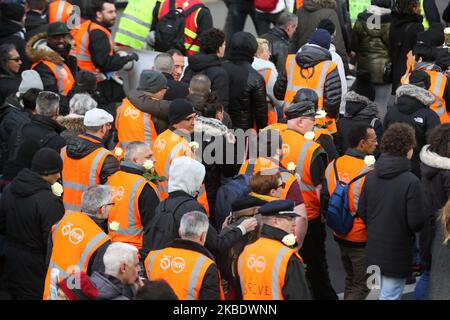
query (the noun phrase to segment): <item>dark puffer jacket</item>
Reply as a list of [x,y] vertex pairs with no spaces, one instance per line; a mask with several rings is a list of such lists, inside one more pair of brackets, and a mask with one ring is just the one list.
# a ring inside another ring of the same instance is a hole
[[367,124],[372,126],[377,136],[378,143],[380,144],[383,131],[382,124],[378,117],[378,110],[377,105],[366,97],[360,95],[353,91],[349,91],[345,96],[344,99],[346,103],[345,110],[345,115],[337,121],[337,132],[335,136],[335,142],[339,153],[343,155],[349,147],[349,133],[353,127],[359,124]]
[[21,82],[21,78],[20,74],[13,74],[6,71],[0,66],[0,104],[3,104],[9,96],[16,93],[18,89]]
[[[341,81],[337,67],[327,76],[324,87],[324,109],[329,115],[335,118],[338,116],[342,95]],[[296,55],[296,63],[302,68],[308,68],[313,67],[323,61],[331,61],[332,59],[330,52],[324,48],[314,45],[307,44],[302,47],[300,51]],[[274,94],[277,99],[284,100],[285,94],[287,87],[287,78],[286,74],[280,74],[274,86]]]
[[271,53],[270,61],[274,63],[279,73],[281,72],[285,73],[285,65],[287,57],[289,53],[289,46],[290,40],[287,33],[284,30],[277,26],[275,27],[265,34],[260,37],[269,41],[269,49]]
[[229,61],[226,61],[223,65],[229,77],[229,101],[228,112],[231,118],[234,128],[239,128],[245,130],[253,128],[255,124],[257,130],[266,128],[268,119],[268,106],[266,96],[266,91],[264,78],[252,67],[253,58],[257,48],[257,42],[251,34],[244,32],[239,32],[234,34],[230,44],[229,55]]
[[229,101],[229,82],[228,75],[222,65],[221,61],[216,54],[206,54],[201,52],[188,57],[188,62],[189,64],[184,73],[182,81],[189,84],[191,79],[197,74],[204,74],[211,80],[211,90],[214,95],[218,97],[219,100],[223,105],[226,111],[228,109]]
[[[390,24],[391,18],[390,14],[377,15],[373,21],[374,12],[364,11],[358,15],[358,19],[353,27],[352,38],[352,48],[357,54],[357,58],[358,68],[366,70],[370,72],[372,76],[372,82],[376,84],[382,84],[384,83],[383,79],[384,67],[389,60],[389,54],[388,49]],[[374,28],[369,22],[376,23],[380,21],[382,25],[378,28]]]
[[413,159],[411,160],[412,172],[420,178],[420,163],[419,154],[422,148],[426,143],[426,135],[429,130],[440,124],[440,120],[436,113],[428,108],[433,103],[435,98],[429,91],[413,85],[403,85],[397,89],[396,102],[394,106],[388,108],[388,111],[385,117],[383,126],[386,131],[390,124],[398,122],[410,124],[415,129],[416,141],[417,145],[414,149]]
[[30,69],[30,64],[26,55],[25,48],[26,44],[25,37],[25,30],[21,23],[14,21],[8,19],[0,16],[0,45],[9,43],[14,45],[22,59],[22,64],[20,70],[21,71]]
[[364,221],[367,227],[366,262],[368,266],[373,265],[379,266],[382,275],[397,278],[407,278],[411,275],[412,255],[412,247],[414,242],[415,232],[419,232],[422,228],[425,220],[424,205],[424,191],[419,179],[410,172],[410,162],[407,158],[382,154],[375,164],[375,170],[366,176],[358,206],[358,214]]

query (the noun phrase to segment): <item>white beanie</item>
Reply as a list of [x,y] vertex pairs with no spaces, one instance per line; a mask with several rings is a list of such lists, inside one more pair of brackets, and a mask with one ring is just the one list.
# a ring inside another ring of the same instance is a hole
[[44,88],[43,83],[39,74],[34,70],[26,70],[21,73],[22,80],[18,89],[18,93],[16,94],[20,95],[25,93],[30,89],[37,89],[44,90]]
[[196,196],[202,185],[205,175],[205,168],[203,164],[189,157],[185,156],[181,156],[173,160],[169,169],[168,192],[181,191],[185,192],[192,196]]

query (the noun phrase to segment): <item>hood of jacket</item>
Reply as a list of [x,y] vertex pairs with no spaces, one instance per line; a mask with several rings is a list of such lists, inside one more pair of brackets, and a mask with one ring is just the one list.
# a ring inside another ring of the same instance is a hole
[[391,13],[392,21],[392,25],[395,29],[399,29],[405,25],[412,23],[415,23],[422,24],[423,20],[423,16],[414,14],[402,14],[397,11],[392,11]]
[[98,290],[99,299],[106,300],[114,300],[119,299],[123,300],[127,299],[123,294],[124,289],[122,285],[119,280],[115,281],[111,281],[110,278],[98,272],[94,272],[90,278],[91,281]]
[[434,95],[427,90],[413,85],[407,84],[399,87],[396,92],[396,104],[400,112],[404,114],[411,114],[422,108],[428,107],[430,105],[435,101]]
[[304,68],[308,68],[314,66],[323,61],[332,60],[332,57],[330,51],[326,49],[316,45],[312,44],[306,44],[300,48],[299,52],[297,53],[295,58],[298,65]]
[[450,170],[450,158],[443,157],[436,153],[429,150],[429,145],[425,145],[422,149],[420,153],[420,159],[422,163],[421,171],[422,175],[428,179],[432,179],[439,171],[444,170]]
[[39,33],[31,38],[26,45],[26,53],[30,60],[31,64],[44,60],[60,65],[64,62],[64,60],[59,53],[50,48],[47,44],[47,37],[46,33]]
[[337,9],[337,5],[336,0],[304,0],[304,5],[303,5],[306,10],[312,12],[325,8],[333,9]]
[[226,137],[229,143],[234,143],[235,137],[232,132],[228,130],[228,129],[220,120],[213,118],[209,118],[201,116],[198,116],[195,121],[194,128],[194,133],[201,134],[203,135],[203,139],[206,139],[208,142],[213,137],[217,137],[222,136]]
[[221,62],[216,54],[206,54],[202,52],[189,56],[188,60],[189,66],[195,73],[197,73],[205,69],[215,66],[220,66]]
[[184,156],[173,159],[169,171],[168,192],[182,191],[193,197],[197,196],[204,179],[205,175],[205,169],[204,165],[197,161],[191,158]]
[[63,116],[59,116],[56,120],[59,124],[63,126],[68,130],[78,135],[85,132],[85,127],[83,122],[84,120],[84,116],[82,116],[74,114],[68,114],[70,115]]
[[405,172],[410,171],[411,167],[410,162],[407,158],[403,157],[386,154],[382,154],[376,162],[374,166],[375,168],[375,173],[379,178],[386,179],[392,179]]
[[343,97],[346,103],[345,108],[345,117],[349,117],[353,118],[358,117],[366,119],[367,118],[374,118],[378,116],[378,109],[376,103],[370,100],[366,97],[358,94],[354,91],[350,91]]
[[24,198],[29,197],[41,191],[45,190],[51,192],[51,188],[50,184],[43,179],[40,175],[33,171],[27,168],[21,170],[11,183],[11,191],[16,197],[20,198]]
[[256,39],[253,35],[247,32],[239,32],[234,34],[229,43],[229,49],[227,53],[228,59],[232,62],[247,62],[251,64],[253,62],[254,56],[257,50],[258,46]]
[[0,38],[2,38],[7,37],[19,32],[23,31],[24,27],[19,23],[15,21],[10,20],[3,17],[0,17]]
[[104,147],[103,143],[99,141],[99,143],[95,143],[79,137],[74,138],[67,141],[67,155],[71,158],[75,159],[79,159],[83,158],[99,148]]

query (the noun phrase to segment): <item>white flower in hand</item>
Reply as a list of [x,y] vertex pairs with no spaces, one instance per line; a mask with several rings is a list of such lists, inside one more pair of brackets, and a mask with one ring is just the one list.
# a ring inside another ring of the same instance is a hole
[[315,136],[315,133],[313,131],[309,131],[305,133],[304,136],[307,140],[314,140]]
[[60,197],[62,195],[63,191],[63,187],[60,183],[56,182],[55,183],[51,185],[51,189],[54,195],[57,195],[55,196]]
[[316,113],[316,114],[315,118],[318,119],[322,119],[326,117],[327,116],[327,112],[324,110],[318,110]]
[[366,157],[365,155],[364,161],[367,166],[373,166],[375,164],[376,160],[374,156],[372,155],[367,155]]
[[117,157],[121,157],[123,154],[124,150],[122,148],[118,147],[116,148],[115,149],[114,153]]
[[195,150],[199,149],[199,144],[197,142],[193,141],[194,142],[190,142],[189,145],[189,146],[192,150],[193,151],[195,152]]
[[115,221],[114,220],[111,224],[110,222],[109,229],[112,231],[118,231],[119,229],[120,223]]
[[287,170],[290,171],[294,171],[296,170],[296,166],[294,162],[291,162],[287,164]]
[[154,162],[151,160],[147,160],[143,163],[143,167],[148,171],[149,171],[154,168]]
[[283,237],[282,241],[285,245],[290,247],[296,244],[296,237],[295,235],[291,233]]

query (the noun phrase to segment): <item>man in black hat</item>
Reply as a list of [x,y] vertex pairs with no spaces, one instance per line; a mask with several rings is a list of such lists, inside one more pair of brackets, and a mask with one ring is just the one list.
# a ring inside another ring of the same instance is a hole
[[72,88],[74,84],[77,71],[77,59],[70,55],[71,45],[71,37],[70,32],[66,25],[60,22],[56,22],[49,25],[47,33],[40,33],[30,39],[27,44],[27,53],[32,64],[32,68],[38,72],[44,85],[44,90],[55,92],[61,96],[60,111],[64,115],[69,113],[69,102],[66,97],[69,92]]
[[62,166],[62,160],[58,152],[49,148],[42,148],[33,157],[31,167],[22,170],[5,190],[0,201],[0,234],[4,235],[8,242],[3,280],[7,290],[12,295],[12,299],[41,300],[43,295],[44,282],[47,269],[45,264],[47,252],[47,242],[52,226],[61,219],[64,214],[64,207],[60,195],[63,189],[55,184],[60,177]]
[[305,276],[303,261],[294,249],[297,241],[296,237],[293,233],[295,226],[295,219],[298,215],[294,211],[294,202],[290,200],[277,200],[268,203],[259,208],[258,212],[262,217],[263,225],[260,238],[255,242],[245,247],[239,258],[238,265],[238,273],[240,278],[242,299],[247,300],[310,300],[310,295]]

